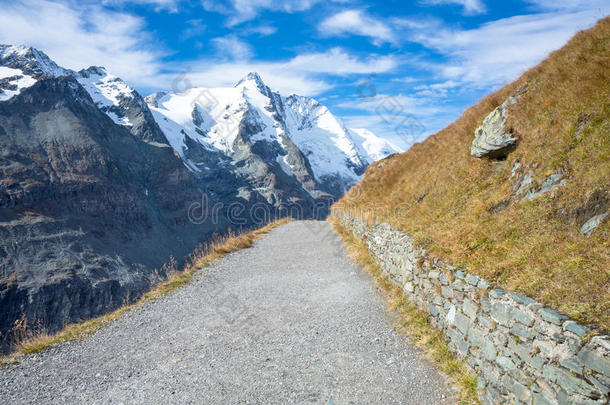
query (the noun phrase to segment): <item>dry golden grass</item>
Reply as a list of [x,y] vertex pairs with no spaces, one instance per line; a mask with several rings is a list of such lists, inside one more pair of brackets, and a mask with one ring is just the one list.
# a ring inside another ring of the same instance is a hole
[[[175,262],[172,258],[169,264],[165,266],[164,271],[169,274],[168,279],[146,293],[135,303],[125,305],[105,315],[76,324],[69,325],[61,331],[52,335],[44,333],[39,333],[32,337],[25,333],[20,333],[23,337],[16,347],[16,353],[0,359],[0,363],[15,363],[17,354],[31,354],[40,352],[48,347],[68,341],[81,339],[110,324],[132,309],[143,304],[153,302],[157,299],[191,282],[199,270],[228,253],[250,247],[265,234],[277,227],[291,221],[289,217],[269,223],[266,226],[250,232],[237,235],[231,232],[226,236],[214,238],[207,243],[198,247],[188,258],[182,271],[175,270]],[[20,329],[28,328],[25,324]]]
[[[599,330],[610,330],[610,306],[609,225],[607,220],[589,239],[578,232],[583,219],[577,212],[596,189],[608,196],[610,165],[610,18],[604,18],[592,29],[578,33],[569,43],[518,79],[470,108],[454,123],[403,154],[391,157],[382,168],[372,164],[361,181],[334,208],[352,213],[366,220],[387,222],[406,232],[432,253],[510,290],[522,292]],[[475,129],[492,110],[527,83],[529,89],[510,110],[507,124],[519,138],[518,148],[503,161],[472,158],[469,152]],[[552,171],[561,170],[567,179],[566,185],[533,200],[520,202],[512,198],[509,207],[495,214],[489,209],[512,196],[511,169],[516,161],[526,168],[537,164],[533,178],[540,184]]]
[[409,340],[425,351],[425,353],[437,363],[439,367],[459,389],[459,405],[479,404],[477,386],[477,378],[471,374],[465,365],[452,354],[442,334],[431,325],[428,320],[428,315],[409,302],[401,289],[395,286],[385,277],[364,243],[356,238],[340,224],[336,218],[330,217],[329,220],[334,230],[339,234],[345,245],[348,255],[365,270],[374,277],[378,288],[385,293],[389,308],[398,315],[398,331],[409,336]]

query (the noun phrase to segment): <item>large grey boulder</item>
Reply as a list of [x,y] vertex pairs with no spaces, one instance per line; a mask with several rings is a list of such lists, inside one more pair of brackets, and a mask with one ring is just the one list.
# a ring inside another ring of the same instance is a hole
[[478,158],[488,157],[489,158],[499,158],[505,156],[510,152],[517,142],[517,138],[513,136],[510,132],[505,130],[505,124],[507,116],[507,108],[519,99],[515,96],[511,96],[503,103],[491,112],[483,121],[482,125],[477,128],[475,132],[475,136],[471,148],[471,155]]

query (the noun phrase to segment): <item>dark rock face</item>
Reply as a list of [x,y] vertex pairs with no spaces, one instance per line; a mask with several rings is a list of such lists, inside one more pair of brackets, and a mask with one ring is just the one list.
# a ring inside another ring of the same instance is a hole
[[[204,190],[170,148],[147,143],[147,134],[157,137],[154,126],[143,130],[144,135],[139,137],[115,123],[95,106],[87,92],[71,76],[38,80],[36,84],[0,105],[0,306],[2,313],[0,317],[1,349],[6,352],[11,341],[11,329],[17,319],[25,318],[32,328],[55,332],[65,324],[101,314],[138,296],[165,275],[154,271],[172,256],[182,258],[214,231],[224,231],[230,225],[222,215],[217,220],[196,224],[189,220],[188,211],[190,205],[201,200]],[[210,204],[219,200],[208,196]]]

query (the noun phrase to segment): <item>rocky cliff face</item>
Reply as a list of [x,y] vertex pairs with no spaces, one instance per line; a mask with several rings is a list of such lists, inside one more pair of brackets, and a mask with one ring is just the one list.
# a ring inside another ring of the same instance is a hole
[[[308,218],[324,216],[330,202],[323,202],[350,185],[330,188],[320,178],[300,144],[292,140],[286,118],[285,99],[268,89],[256,74],[248,76],[234,88],[209,93],[159,94],[143,99],[133,88],[101,67],[93,67],[77,72],[59,67],[43,53],[31,48],[0,45],[0,352],[9,350],[16,320],[26,321],[31,331],[55,332],[68,323],[99,315],[141,295],[166,274],[157,270],[172,257],[182,258],[213,233],[259,225],[277,216],[291,215]],[[215,97],[204,103],[206,94]]]
[[32,327],[55,331],[64,324],[97,315],[137,296],[163,275],[152,272],[173,255],[182,257],[215,228],[205,223],[197,227],[188,221],[187,209],[191,202],[200,199],[198,184],[169,148],[150,145],[135,137],[126,129],[117,125],[97,108],[88,94],[73,77],[63,76],[58,78],[44,78],[0,106],[0,170],[2,177],[0,188],[0,304],[3,313],[0,322],[4,345],[10,342],[10,330],[15,320],[24,317]]

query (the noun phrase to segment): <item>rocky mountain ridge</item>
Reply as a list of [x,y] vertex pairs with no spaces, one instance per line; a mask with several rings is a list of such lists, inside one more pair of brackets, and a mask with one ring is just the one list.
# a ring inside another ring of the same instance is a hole
[[[349,129],[323,105],[308,97],[294,95],[284,97],[270,89],[257,73],[252,72],[239,81],[233,88],[192,88],[178,94],[156,93],[146,98],[156,120],[172,146],[183,159],[188,167],[197,172],[210,169],[210,162],[193,158],[198,149],[218,153],[218,161],[227,160],[238,166],[240,161],[240,142],[252,146],[260,142],[266,142],[264,161],[272,163],[269,168],[276,176],[284,176],[276,169],[280,169],[289,177],[294,176],[303,189],[315,199],[326,193],[337,198],[358,181],[367,165],[378,159],[400,151],[398,147],[368,132],[366,140],[357,130]],[[367,150],[368,145],[374,145],[371,149]]]

